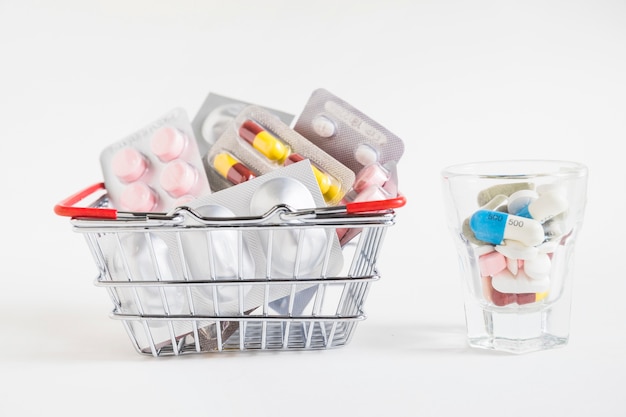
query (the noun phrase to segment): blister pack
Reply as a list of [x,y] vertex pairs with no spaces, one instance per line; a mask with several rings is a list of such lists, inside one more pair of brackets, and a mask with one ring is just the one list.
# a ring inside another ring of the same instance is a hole
[[279,168],[307,159],[311,162],[312,169],[325,202],[329,205],[337,205],[352,186],[355,176],[351,170],[294,130],[267,110],[257,106],[248,106],[239,113],[231,125],[209,150],[204,160],[206,170],[212,189],[216,191],[241,183]]
[[[356,176],[352,189],[343,197],[342,204],[355,202],[385,200],[394,198],[399,195],[397,165],[396,161],[391,161],[384,164],[376,162],[369,164],[362,168]],[[342,247],[344,246],[360,233],[363,230],[359,228],[337,228],[337,233]]]
[[[200,152],[204,157],[208,150],[217,140],[240,112],[246,107],[254,104],[240,100],[210,92],[206,97],[203,103],[191,122],[193,131],[198,143]],[[261,106],[287,124],[291,124],[294,118],[292,114],[275,109]]]
[[104,149],[100,155],[100,162],[106,187],[110,200],[114,207],[122,211],[145,212],[166,212],[211,191],[202,160],[187,114],[180,108],[175,108],[143,128]]
[[373,163],[385,164],[391,161],[399,162],[404,151],[404,144],[402,140],[387,129],[344,100],[324,89],[317,89],[312,94],[300,114],[293,127],[296,131],[349,168],[356,174],[364,167]]
[[[334,228],[289,228],[285,227],[283,231],[252,228],[243,232],[242,238],[246,243],[252,257],[250,264],[255,268],[255,277],[288,278],[331,276],[338,274],[343,269],[343,254]],[[235,187],[231,187],[200,198],[190,203],[189,207],[193,209],[209,205],[215,205],[226,208],[239,217],[263,215],[278,204],[285,204],[295,209],[313,208],[326,206],[312,171],[310,161],[305,160],[271,172]],[[263,289],[258,286],[247,295],[245,309],[255,308],[264,298]],[[273,286],[268,297],[271,302],[282,298],[290,294],[291,285]],[[305,290],[313,284],[304,284],[298,286],[298,291]],[[283,225],[284,220],[276,219]]]

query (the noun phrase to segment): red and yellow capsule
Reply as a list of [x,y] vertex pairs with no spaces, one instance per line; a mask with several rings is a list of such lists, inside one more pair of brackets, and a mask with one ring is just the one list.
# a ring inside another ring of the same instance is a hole
[[[321,192],[326,202],[331,201],[336,198],[340,191],[339,186],[337,186],[336,181],[333,181],[331,176],[323,172],[316,166],[312,162],[311,166]],[[305,159],[302,155],[295,153],[289,155],[284,164],[285,166],[301,161]]]
[[230,182],[235,185],[242,183],[251,179],[255,178],[255,174],[243,164],[228,153],[218,153],[213,160],[213,166],[216,171]]
[[239,127],[239,136],[250,144],[263,155],[272,161],[275,161],[282,165],[291,151],[283,142],[264,129],[252,120],[247,120]]

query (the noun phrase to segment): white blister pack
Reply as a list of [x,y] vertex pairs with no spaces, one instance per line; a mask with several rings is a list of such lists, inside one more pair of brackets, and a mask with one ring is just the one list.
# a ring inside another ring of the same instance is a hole
[[324,89],[317,89],[312,94],[300,114],[293,127],[296,131],[349,168],[356,174],[364,167],[373,163],[385,164],[391,161],[399,162],[404,152],[404,144],[402,140],[380,124],[344,100]]
[[337,205],[352,186],[355,176],[351,170],[294,130],[270,112],[257,106],[248,106],[238,114],[233,122],[211,148],[205,159],[205,165],[210,184],[214,191],[236,185],[279,168],[307,159],[311,162],[312,169],[325,202],[330,205]]
[[104,149],[100,156],[100,162],[106,187],[110,200],[114,207],[122,211],[141,212],[167,212],[196,198],[211,192],[209,184],[198,147],[186,112],[180,108],[175,108],[141,129]]
[[[254,276],[258,278],[287,279],[327,276],[334,276],[343,269],[343,253],[334,229],[330,228],[286,227],[282,230],[270,231],[266,228],[251,228],[242,232],[242,237],[251,256],[250,266],[254,268]],[[313,208],[325,206],[309,161],[305,160],[273,171],[247,182],[205,196],[190,203],[189,207],[193,209],[209,205],[216,205],[228,209],[238,217],[244,217],[262,215],[278,204],[285,204],[295,209]],[[290,284],[272,286],[268,295],[262,287],[256,286],[246,294],[244,309],[248,310],[256,308],[266,299],[271,302],[289,295],[291,290]],[[304,290],[314,284],[301,284],[298,291]],[[284,224],[285,220],[280,219],[270,220],[270,225],[274,221]],[[233,301],[232,309],[238,305]]]

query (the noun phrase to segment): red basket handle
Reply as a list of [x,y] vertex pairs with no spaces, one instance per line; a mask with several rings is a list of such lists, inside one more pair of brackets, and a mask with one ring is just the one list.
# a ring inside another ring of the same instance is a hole
[[354,202],[346,204],[346,212],[350,214],[355,213],[369,212],[385,210],[399,208],[406,204],[406,198],[400,194],[396,197],[391,199],[371,201]]
[[[75,206],[75,204],[98,191],[105,189],[105,184],[101,182],[92,185],[66,198],[54,206],[54,211],[58,216],[91,218],[112,219],[117,219],[117,210],[112,208],[82,207]],[[399,208],[406,204],[406,199],[403,195],[399,195],[391,199],[371,201],[354,202],[346,204],[345,209],[348,214],[356,213],[371,212]]]
[[105,189],[105,184],[101,182],[92,185],[66,198],[54,206],[54,211],[58,216],[75,217],[83,217],[94,218],[113,219],[117,219],[117,210],[112,208],[80,207],[76,207],[75,204],[98,191]]

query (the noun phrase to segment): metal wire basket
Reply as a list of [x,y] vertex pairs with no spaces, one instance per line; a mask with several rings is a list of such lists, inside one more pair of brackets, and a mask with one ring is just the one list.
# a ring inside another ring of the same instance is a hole
[[[387,229],[395,223],[395,209],[405,204],[404,197],[380,201],[348,204],[341,206],[294,210],[284,205],[277,206],[261,217],[205,218],[189,207],[181,207],[170,213],[135,213],[118,211],[111,207],[103,183],[97,183],[65,199],[54,207],[57,215],[70,217],[73,231],[84,234],[98,269],[95,285],[106,288],[114,307],[110,317],[121,321],[138,353],[155,357],[210,352],[274,350],[316,350],[344,346],[350,341],[357,323],[365,319],[364,306],[371,283],[379,279],[377,263]],[[288,276],[273,276],[272,264],[277,254],[270,243],[288,230],[298,236],[292,271]],[[302,235],[312,230],[324,237],[321,265],[315,272],[303,274],[300,267],[306,255]],[[265,232],[263,275],[246,269],[246,243],[251,235],[261,231]],[[340,271],[332,266],[331,252],[338,233],[351,233],[353,238],[340,247],[343,263]],[[225,232],[237,237],[235,250],[227,254],[217,250],[218,243]],[[195,273],[199,245],[185,245],[191,236],[202,244],[203,275]],[[218,265],[229,265],[234,269],[231,275],[221,273]],[[77,207],[78,203],[91,196],[95,201],[87,207]]]

